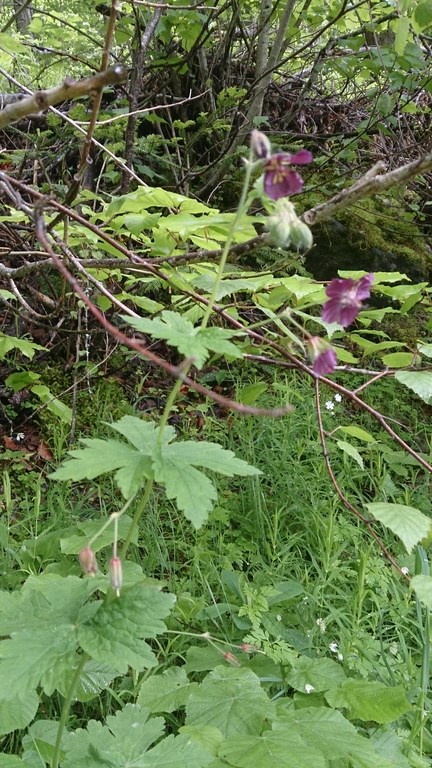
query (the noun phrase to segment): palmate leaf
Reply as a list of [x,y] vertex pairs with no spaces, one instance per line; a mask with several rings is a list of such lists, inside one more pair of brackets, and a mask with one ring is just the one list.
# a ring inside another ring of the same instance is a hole
[[29,692],[24,700],[16,699],[5,701],[0,701],[0,737],[16,730],[24,728],[32,721],[36,714],[39,704],[39,696],[34,692]]
[[175,600],[173,595],[160,592],[160,585],[143,582],[128,589],[122,590],[120,597],[107,604],[103,604],[92,618],[78,627],[78,637],[81,647],[95,660],[103,664],[110,664],[118,673],[125,674],[129,666],[139,671],[154,666],[157,662],[156,657],[145,639],[154,637],[166,631],[166,626],[162,620],[167,616]]
[[159,318],[150,319],[121,316],[123,320],[140,332],[148,334],[154,338],[166,340],[170,345],[175,347],[185,358],[192,358],[196,367],[201,368],[212,352],[220,354],[227,354],[236,358],[242,357],[242,353],[238,349],[229,339],[236,335],[231,331],[217,327],[202,329],[194,326],[189,320],[178,313],[168,310],[164,310]]
[[132,765],[136,768],[203,768],[214,758],[204,747],[185,736],[170,736],[161,740],[153,748],[152,746],[164,733],[164,722],[162,718],[149,718],[150,711],[136,704],[128,704],[115,715],[108,717],[106,726],[92,719],[85,730],[81,729],[67,735],[64,741],[65,758],[62,762],[63,768],[119,768]]
[[178,507],[197,529],[204,523],[217,497],[217,491],[212,481],[195,467],[201,467],[229,476],[247,476],[260,474],[259,470],[242,460],[235,457],[234,453],[215,443],[205,441],[197,442],[192,441],[174,442],[175,430],[170,426],[164,427],[161,440],[156,425],[132,416],[126,416],[111,425],[113,429],[128,439],[132,445],[113,440],[92,439],[87,438],[83,441],[86,447],[68,452],[71,457],[51,475],[54,479],[67,480],[91,479],[101,474],[116,470],[114,477],[124,497],[129,498],[137,492],[146,478],[152,477],[164,486],[168,499],[175,499]]
[[218,444],[205,441],[200,442],[184,441],[171,444],[163,447],[154,462],[155,479],[165,486],[167,497],[171,499],[175,499],[178,507],[197,529],[205,522],[217,496],[216,488],[206,475],[195,468],[197,466],[207,468],[219,473],[230,476],[236,475],[247,476],[260,474],[260,471],[235,456],[231,451],[224,449]]
[[254,734],[258,735],[261,731],[263,720],[272,718],[274,714],[274,707],[264,690],[260,685],[259,678],[250,670],[246,668],[227,668],[219,666],[210,673],[196,690],[191,693],[186,706],[186,724],[194,726],[209,725],[218,728],[226,738]]

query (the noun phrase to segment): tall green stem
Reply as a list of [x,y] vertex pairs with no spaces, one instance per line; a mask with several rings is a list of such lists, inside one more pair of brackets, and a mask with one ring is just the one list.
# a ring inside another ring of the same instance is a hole
[[60,758],[61,744],[73,697],[84,667],[90,657],[84,652],[70,684],[63,706],[58,728],[51,765],[51,768],[58,768]]
[[147,506],[153,488],[154,480],[152,476],[147,479],[145,486],[143,495],[138,503],[137,507],[128,531],[125,541],[121,550],[121,557],[124,559],[126,555],[134,534],[137,528],[142,515]]
[[253,154],[251,150],[249,158],[246,164],[246,169],[243,187],[238,208],[233,218],[221,256],[212,292],[201,323],[201,328],[205,329],[209,321],[222,279],[229,251],[232,244],[236,228],[242,216],[246,213],[247,209],[246,203],[251,179],[252,172],[255,166],[253,162]]

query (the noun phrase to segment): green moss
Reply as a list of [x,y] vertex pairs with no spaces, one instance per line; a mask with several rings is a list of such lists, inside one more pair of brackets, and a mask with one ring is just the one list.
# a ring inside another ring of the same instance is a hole
[[[432,252],[420,230],[411,219],[411,214],[405,210],[403,204],[394,198],[375,197],[364,200],[340,213],[337,217],[324,222],[313,229],[315,246],[306,258],[306,268],[318,279],[329,279],[335,276],[339,269],[364,269],[368,271],[399,271],[405,273],[415,282],[428,280],[432,271]],[[307,207],[312,202],[307,198]]]

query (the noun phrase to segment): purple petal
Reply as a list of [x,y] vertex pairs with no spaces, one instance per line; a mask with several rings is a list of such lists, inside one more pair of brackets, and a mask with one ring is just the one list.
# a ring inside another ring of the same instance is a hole
[[313,369],[314,373],[321,376],[326,375],[334,371],[337,363],[337,359],[336,354],[333,348],[329,347],[322,352],[315,360],[313,364]]
[[294,164],[303,165],[310,164],[313,160],[313,156],[311,152],[305,149],[301,149],[296,153],[290,156],[290,163]]
[[345,304],[338,298],[333,298],[324,304],[322,311],[322,319],[327,323],[335,322],[345,327],[351,324],[357,316],[361,308],[360,303]]
[[369,273],[369,274],[359,279],[356,289],[356,294],[358,299],[362,301],[370,297],[370,288],[374,280],[374,273]]
[[285,169],[279,170],[266,170],[264,177],[264,190],[269,197],[274,200],[301,192],[304,182],[300,175],[295,170]]
[[326,293],[330,298],[339,299],[343,298],[347,294],[352,290],[355,284],[352,279],[348,279],[334,278],[329,284],[326,288]]

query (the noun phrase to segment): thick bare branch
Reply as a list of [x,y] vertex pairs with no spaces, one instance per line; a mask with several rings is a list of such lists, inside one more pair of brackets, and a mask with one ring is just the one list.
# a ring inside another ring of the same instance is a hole
[[100,89],[108,85],[124,82],[127,76],[126,71],[122,65],[115,65],[114,67],[87,78],[77,81],[67,78],[62,84],[46,91],[39,91],[28,97],[9,105],[0,111],[0,130],[13,123],[31,114],[43,112],[49,107],[67,100],[74,99]]

